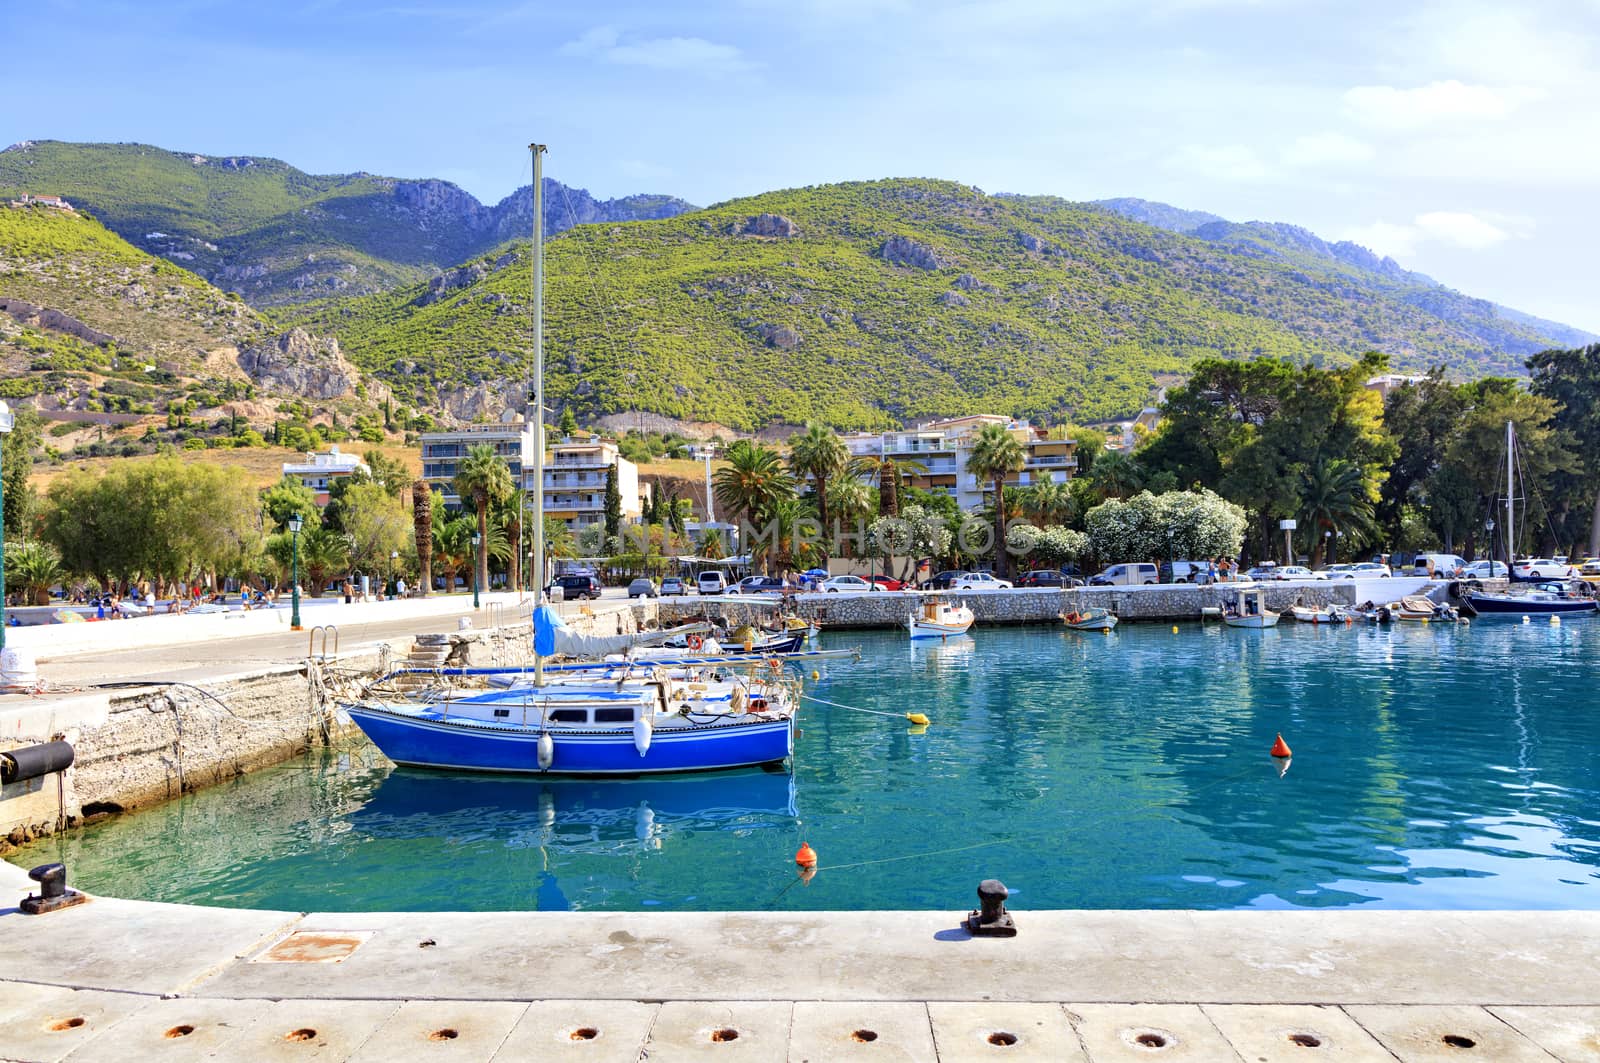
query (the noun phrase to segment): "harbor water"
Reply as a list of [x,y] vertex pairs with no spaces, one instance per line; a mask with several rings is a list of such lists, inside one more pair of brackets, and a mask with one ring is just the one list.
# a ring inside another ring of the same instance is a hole
[[[64,858],[75,886],[119,897],[291,910],[643,910],[958,909],[971,904],[978,880],[997,876],[1013,891],[1013,908],[1330,908],[1537,909],[1600,908],[1600,719],[1593,709],[1600,620],[1566,622],[1237,629],[1124,625],[1108,636],[1047,627],[978,629],[970,637],[911,645],[901,631],[826,635],[828,646],[860,646],[860,661],[831,661],[806,691],[841,705],[930,716],[931,726],[807,702],[792,769],[607,782],[398,771],[367,744],[306,757],[166,805],[44,840],[9,857],[23,867]],[[819,853],[818,873],[798,879],[792,857],[803,839]],[[1294,753],[1287,763],[1267,755],[1279,731]]]

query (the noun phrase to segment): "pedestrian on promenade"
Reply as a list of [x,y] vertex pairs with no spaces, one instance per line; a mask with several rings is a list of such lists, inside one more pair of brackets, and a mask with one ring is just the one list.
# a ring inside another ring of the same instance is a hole
[[347,577],[342,583],[341,588],[345,604],[351,604],[353,589],[351,581]]

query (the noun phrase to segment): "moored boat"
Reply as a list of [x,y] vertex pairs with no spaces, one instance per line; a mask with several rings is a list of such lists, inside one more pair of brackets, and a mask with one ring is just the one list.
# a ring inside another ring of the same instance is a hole
[[954,603],[946,599],[931,596],[924,599],[919,612],[909,615],[907,622],[909,635],[911,639],[944,638],[965,634],[974,622],[975,618],[972,610],[963,603]]
[[1118,618],[1107,609],[1097,607],[1078,611],[1061,613],[1060,618],[1066,626],[1074,630],[1091,631],[1110,631],[1118,625]]
[[1236,596],[1233,602],[1228,603],[1223,618],[1225,624],[1232,627],[1251,629],[1263,629],[1276,626],[1281,615],[1266,608],[1265,589],[1254,585],[1238,585],[1236,589]]
[[1350,615],[1345,609],[1335,603],[1324,607],[1308,606],[1297,603],[1288,611],[1297,622],[1316,624],[1343,624],[1349,621]]

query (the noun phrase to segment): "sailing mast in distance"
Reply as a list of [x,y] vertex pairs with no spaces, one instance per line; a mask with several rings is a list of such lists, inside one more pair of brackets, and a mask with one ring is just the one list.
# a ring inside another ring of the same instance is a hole
[[542,184],[542,157],[547,149],[545,145],[534,143],[528,146],[532,157],[532,196],[531,295],[533,326],[533,381],[532,404],[529,418],[534,435],[534,510],[533,529],[534,609],[543,604],[545,583],[544,481],[545,469],[543,354],[542,345],[543,239]]

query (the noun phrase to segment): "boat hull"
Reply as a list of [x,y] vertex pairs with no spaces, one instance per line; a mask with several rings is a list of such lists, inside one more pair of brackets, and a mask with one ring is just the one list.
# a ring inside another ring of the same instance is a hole
[[1264,615],[1238,616],[1224,616],[1224,623],[1232,627],[1250,629],[1263,629],[1276,626],[1279,620],[1279,613],[1268,613]]
[[1519,617],[1525,615],[1578,615],[1595,613],[1600,606],[1594,599],[1522,599],[1492,595],[1468,593],[1462,599],[1470,604],[1480,617]]
[[549,730],[554,754],[546,769],[539,766],[540,729],[441,718],[356,704],[345,706],[354,721],[389,759],[406,766],[466,771],[546,775],[623,776],[718,770],[781,762],[793,753],[793,718],[768,719],[754,717],[689,728],[656,728],[644,756],[637,751],[634,730]]
[[966,634],[972,625],[970,620],[962,624],[942,624],[919,621],[911,621],[910,626],[910,638],[915,639],[944,638]]

